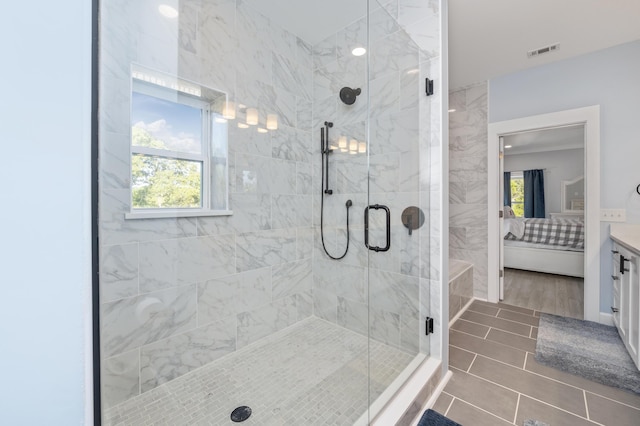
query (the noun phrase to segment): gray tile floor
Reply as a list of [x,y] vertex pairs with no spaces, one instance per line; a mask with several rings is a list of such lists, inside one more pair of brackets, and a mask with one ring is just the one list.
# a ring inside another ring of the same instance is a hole
[[506,268],[504,282],[505,287],[503,303],[523,307],[542,312],[563,316],[581,319],[583,318],[584,295],[584,280],[580,278]]
[[[310,318],[276,334],[108,410],[104,414],[104,425],[231,425],[230,414],[236,406],[249,405],[254,414],[242,425],[349,425],[359,418],[369,406],[409,363],[414,357],[395,348],[373,341],[368,341],[365,337],[317,318]],[[371,379],[369,383],[369,366]]]
[[538,364],[534,358],[539,312],[502,303],[497,304],[475,301],[452,326],[450,332],[450,367],[454,374],[434,406],[435,410],[464,425],[485,426],[515,425],[522,426],[527,419],[539,420],[553,426],[597,425],[614,426],[640,426],[640,396],[603,385]]

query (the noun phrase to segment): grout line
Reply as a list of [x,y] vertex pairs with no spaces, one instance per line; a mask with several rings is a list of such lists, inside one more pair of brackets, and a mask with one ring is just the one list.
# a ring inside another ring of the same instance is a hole
[[490,332],[493,327],[489,327],[483,338],[485,340],[487,340],[487,338]]
[[515,424],[516,422],[519,409],[519,407],[521,396],[523,394],[519,393],[518,392],[518,396],[515,410],[513,422]]
[[468,374],[470,370],[478,356],[478,354],[474,354],[474,357],[472,361],[466,371]]
[[455,396],[448,394],[446,395],[450,395],[452,398],[448,406],[443,415],[446,416],[448,415],[449,411],[451,408],[456,398]]
[[529,354],[529,352],[525,352],[525,356],[524,361],[522,368],[522,370],[527,371],[526,368],[527,361]]
[[584,394],[589,393],[599,397],[603,399],[606,399],[612,402],[631,408],[640,412],[640,407],[631,405],[627,403],[612,398],[601,394],[596,392],[597,391],[592,391],[585,389],[582,390],[586,393]]
[[586,392],[584,389],[583,392],[584,401],[585,407],[587,420],[588,419],[590,420],[589,406],[587,400],[586,396]]
[[[486,316],[490,318],[496,318],[502,321],[506,321],[511,323],[523,325],[531,327],[533,326],[532,324],[524,323],[518,321],[512,320],[505,318],[494,316],[489,315],[478,312],[472,311],[475,313]],[[475,322],[476,324],[483,325],[489,327],[488,325],[480,323],[481,322]],[[473,322],[467,319],[466,320],[470,322]],[[465,319],[466,318],[463,318],[461,319]]]

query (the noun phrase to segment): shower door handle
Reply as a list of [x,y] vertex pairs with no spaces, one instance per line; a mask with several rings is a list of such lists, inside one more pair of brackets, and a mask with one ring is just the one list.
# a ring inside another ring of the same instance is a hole
[[[390,250],[390,210],[387,206],[376,204],[367,206],[364,210],[364,242],[366,247],[370,250],[377,252],[382,252]],[[369,209],[379,210],[377,209],[382,209],[385,211],[386,219],[386,243],[384,247],[370,246],[369,243]]]

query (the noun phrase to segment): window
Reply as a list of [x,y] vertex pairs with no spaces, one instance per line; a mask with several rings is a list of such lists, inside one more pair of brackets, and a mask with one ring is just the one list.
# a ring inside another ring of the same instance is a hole
[[524,217],[524,181],[522,172],[511,172],[510,186],[511,188],[511,207],[516,217]]
[[166,75],[134,67],[133,74],[131,106],[131,212],[126,218],[170,217],[231,214],[228,210],[227,167],[227,124],[219,112],[225,99],[224,94]]

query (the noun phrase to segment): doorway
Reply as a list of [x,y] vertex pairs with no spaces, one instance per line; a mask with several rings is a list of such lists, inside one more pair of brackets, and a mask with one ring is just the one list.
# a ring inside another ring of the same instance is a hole
[[[488,124],[488,191],[489,215],[488,219],[489,275],[488,300],[495,303],[500,300],[500,286],[504,281],[504,274],[501,275],[503,256],[500,234],[503,223],[500,216],[503,209],[504,200],[500,198],[504,176],[500,170],[501,146],[501,138],[530,132],[575,126],[584,126],[584,186],[585,190],[584,217],[584,258],[582,262],[584,281],[583,297],[584,301],[583,312],[584,320],[599,321],[599,279],[600,271],[598,242],[599,232],[599,207],[600,203],[599,188],[599,106],[581,108]],[[549,259],[557,259],[552,253],[547,253]]]
[[503,272],[499,294],[504,303],[547,313],[583,319],[584,233],[584,124],[573,125],[508,134],[501,137],[500,173],[504,181],[499,189],[504,213],[500,233],[500,268]]

